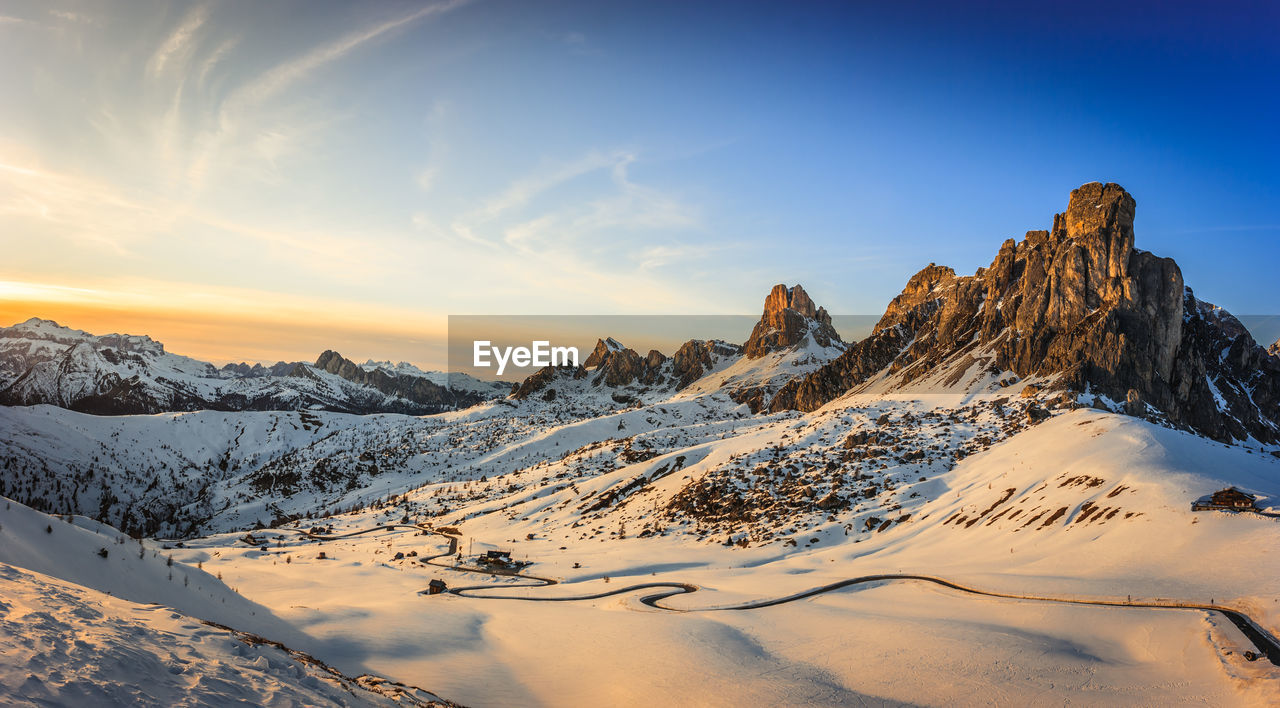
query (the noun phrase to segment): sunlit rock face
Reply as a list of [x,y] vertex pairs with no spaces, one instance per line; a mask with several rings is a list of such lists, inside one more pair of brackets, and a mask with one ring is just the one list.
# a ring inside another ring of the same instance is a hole
[[991,265],[970,276],[956,276],[952,269],[931,264],[912,277],[901,294],[892,301],[870,337],[854,345],[827,366],[784,387],[769,404],[770,410],[813,410],[881,372],[899,373],[907,383],[963,356],[982,352],[992,370],[1053,378],[1055,388],[1104,395],[1135,415],[1161,415],[1174,424],[1220,439],[1280,440],[1280,361],[1258,346],[1239,321],[1224,310],[1200,301],[1184,285],[1181,270],[1174,261],[1134,248],[1135,199],[1117,184],[1090,183],[1072,191],[1066,211],[1055,216],[1051,231],[1029,231],[1021,241],[1006,240]]
[[800,284],[788,289],[783,283],[774,286],[765,301],[762,317],[754,328],[744,348],[744,354],[749,358],[758,358],[775,351],[798,345],[808,336],[819,346],[826,347],[841,341],[831,323],[831,319],[825,308],[817,307]]

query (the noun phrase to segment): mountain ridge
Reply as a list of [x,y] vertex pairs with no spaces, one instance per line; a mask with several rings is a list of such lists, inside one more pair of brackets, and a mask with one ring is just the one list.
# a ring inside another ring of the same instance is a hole
[[323,352],[314,365],[303,362],[279,362],[269,367],[241,363],[218,366],[166,351],[163,344],[143,335],[95,335],[36,317],[0,330],[0,405],[50,404],[97,415],[146,414],[200,410],[324,410],[353,413],[395,412],[418,415],[453,410],[506,394],[510,386],[464,376],[421,371],[403,364],[393,368],[374,361],[362,367],[332,351]]
[[1177,262],[1134,248],[1135,199],[1117,184],[1088,183],[1073,191],[1066,212],[1055,215],[1051,231],[1028,231],[1023,241],[1005,240],[991,265],[970,276],[956,276],[954,270],[931,264],[913,276],[868,337],[816,372],[790,382],[760,410],[814,410],[879,376],[894,378],[899,387],[948,367],[958,376],[979,363],[990,372],[1010,372],[1016,378],[1039,380],[1036,385],[1072,393],[1085,402],[1170,422],[1218,440],[1255,438],[1265,443],[1280,440],[1280,363],[1259,347],[1239,321],[1221,308],[1199,301],[1184,283]]

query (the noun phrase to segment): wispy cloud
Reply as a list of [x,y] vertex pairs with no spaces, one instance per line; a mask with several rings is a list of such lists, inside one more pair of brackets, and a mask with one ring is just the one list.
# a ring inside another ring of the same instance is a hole
[[198,138],[197,152],[188,170],[189,177],[198,183],[204,179],[215,156],[225,142],[239,134],[242,120],[257,115],[272,100],[294,85],[306,79],[323,67],[341,59],[362,46],[427,17],[440,15],[466,4],[470,0],[448,0],[422,7],[409,13],[348,34],[326,44],[314,48],[299,56],[268,69],[254,80],[237,88],[226,97],[218,113],[216,127]]
[[442,14],[465,4],[469,0],[450,0],[445,2],[428,5],[406,15],[349,34],[333,42],[316,48],[299,57],[270,69],[253,82],[243,87],[229,98],[222,114],[223,121],[229,121],[235,112],[261,103],[306,77],[321,67],[342,58],[359,47],[393,31],[429,16]]
[[[527,293],[540,291],[546,283],[556,282],[557,298],[576,300],[589,312],[611,307],[634,312],[638,302],[657,311],[677,305],[698,284],[677,282],[667,268],[686,267],[723,247],[718,244],[687,241],[691,235],[705,230],[699,208],[661,190],[632,180],[629,169],[640,160],[636,150],[591,150],[572,160],[546,166],[511,181],[506,187],[450,221],[446,232],[426,213],[414,214],[414,225],[420,232],[431,234],[436,249],[483,249],[462,257],[484,259],[487,272],[508,291],[491,294],[533,306]],[[562,191],[573,182],[571,199]]]
[[246,251],[256,251],[330,280],[351,281],[376,277],[379,256],[352,246],[364,240],[357,234],[338,233],[298,226],[289,229],[264,227],[242,221],[157,194],[127,195],[112,183],[53,171],[8,159],[0,151],[0,217],[13,224],[14,220],[46,224],[57,238],[74,247],[91,246],[116,255],[129,255],[148,242],[199,229],[220,234],[224,246],[231,247],[238,240]]
[[574,161],[538,171],[514,181],[502,192],[489,200],[478,209],[464,216],[460,223],[468,227],[490,222],[507,213],[527,205],[534,198],[554,188],[581,176],[612,167],[622,162],[633,160],[635,156],[625,152],[610,153],[593,151]]
[[131,242],[162,229],[170,222],[161,211],[150,205],[123,195],[110,186],[90,179],[49,171],[39,167],[12,161],[0,153],[0,216],[45,223],[56,226],[69,238],[93,244],[119,254],[127,253]]
[[57,19],[72,23],[89,24],[93,23],[93,18],[85,14],[62,10],[50,10],[49,14]]
[[449,145],[442,136],[453,113],[453,106],[448,100],[435,100],[425,120],[427,135],[427,165],[420,170],[415,178],[415,183],[422,192],[429,192],[436,186]]
[[224,41],[215,48],[203,61],[196,75],[196,84],[200,87],[204,87],[210,74],[240,42],[240,37],[233,37]]
[[151,57],[147,64],[146,71],[148,75],[153,77],[162,74],[168,66],[191,55],[196,41],[196,34],[209,18],[209,8],[204,5],[198,5],[189,10],[177,28],[168,36]]
[[[628,169],[638,158],[633,151],[592,151],[576,160],[541,170],[516,180],[481,206],[455,219],[451,226],[462,238],[490,245],[500,244],[526,254],[538,251],[571,252],[579,243],[600,240],[616,241],[620,235],[643,231],[653,233],[672,230],[695,230],[701,228],[701,216],[698,209],[663,191],[637,183],[629,177]],[[538,208],[537,200],[563,185],[599,173],[596,181],[588,186],[597,196],[567,202],[548,198],[548,204]]]
[[660,244],[641,248],[634,255],[634,259],[640,270],[650,271],[659,269],[673,263],[704,259],[712,254],[726,250],[725,246],[713,245]]

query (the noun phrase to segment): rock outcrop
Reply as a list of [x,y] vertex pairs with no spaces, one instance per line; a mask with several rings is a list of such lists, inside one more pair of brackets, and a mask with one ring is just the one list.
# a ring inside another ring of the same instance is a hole
[[800,284],[788,289],[783,283],[774,286],[766,299],[762,316],[744,347],[744,354],[749,358],[758,358],[775,351],[799,345],[809,336],[820,347],[826,347],[842,343],[832,324],[830,316],[824,308],[817,307]]
[[1233,316],[1194,298],[1175,262],[1134,248],[1135,200],[1117,184],[1090,183],[1072,192],[1066,212],[1055,216],[1051,231],[1029,231],[1021,242],[1005,241],[991,265],[972,276],[957,277],[952,269],[931,264],[911,278],[901,294],[893,300],[870,337],[854,345],[834,361],[806,377],[790,382],[767,404],[770,410],[812,410],[874,377],[887,373],[904,385],[948,366],[958,370],[982,359],[990,371],[1050,379],[1053,387],[1123,402],[1129,412],[1158,417],[1218,439],[1254,437],[1264,441],[1280,441],[1280,361],[1268,356]]
[[676,390],[681,390],[702,377],[714,367],[717,360],[739,356],[744,351],[741,346],[718,340],[688,340],[672,356],[673,374],[676,380]]
[[1268,350],[1269,354],[1276,357],[1280,357],[1280,339],[1279,339],[1270,346]]
[[656,350],[651,350],[646,357],[642,357],[635,351],[623,345],[613,338],[598,339],[598,343],[583,365],[585,369],[594,370],[593,383],[614,387],[625,386],[637,381],[647,385],[654,384],[661,378],[663,365],[668,361],[667,357]]
[[[530,398],[541,391],[544,400],[555,400],[555,389],[548,386],[557,381],[589,379],[593,387],[623,388],[631,386],[656,390],[679,391],[702,377],[725,359],[741,356],[742,350],[740,346],[717,340],[690,340],[681,345],[671,358],[653,349],[644,357],[610,337],[599,340],[583,366],[544,367],[518,384],[511,394],[511,399],[522,400]],[[624,399],[629,396],[624,393],[618,393]]]

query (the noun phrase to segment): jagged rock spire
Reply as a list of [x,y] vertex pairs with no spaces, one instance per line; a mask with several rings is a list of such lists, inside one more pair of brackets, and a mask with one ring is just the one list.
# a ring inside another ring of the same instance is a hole
[[782,283],[774,286],[765,301],[763,314],[743,349],[748,358],[757,358],[778,350],[794,346],[802,342],[806,336],[811,336],[818,345],[826,347],[841,341],[831,324],[831,319],[825,308],[817,307],[800,284],[790,288]]

